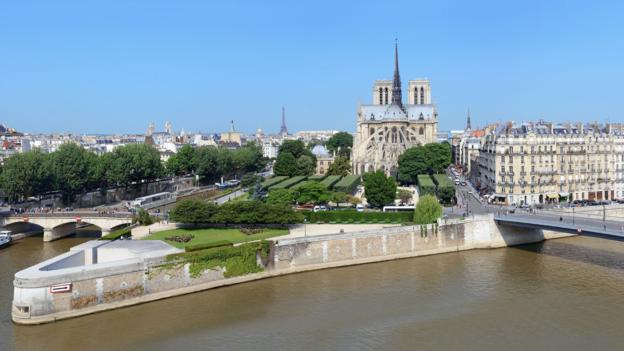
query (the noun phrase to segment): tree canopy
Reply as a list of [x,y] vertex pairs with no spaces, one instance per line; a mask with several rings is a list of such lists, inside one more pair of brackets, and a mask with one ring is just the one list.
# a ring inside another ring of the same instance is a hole
[[351,173],[351,163],[348,157],[339,156],[334,159],[334,162],[330,166],[327,172],[328,175],[336,175],[345,176]]
[[365,173],[363,177],[364,179],[365,193],[364,195],[371,206],[379,208],[392,203],[395,198],[397,186],[395,180],[391,177],[387,177],[383,171],[379,170],[371,173]]
[[348,158],[350,157],[351,149],[353,145],[353,137],[350,133],[344,132],[338,132],[331,137],[326,143],[327,149],[331,152],[336,152],[337,155],[342,156]]
[[408,184],[415,184],[418,174],[427,174],[442,173],[451,163],[451,147],[449,143],[445,142],[441,143],[432,143],[407,149],[403,154],[399,156],[398,165],[398,180],[403,183]]
[[434,223],[442,215],[443,211],[442,207],[434,196],[430,195],[425,195],[420,198],[418,203],[416,206],[414,216],[414,222],[417,224],[427,224]]

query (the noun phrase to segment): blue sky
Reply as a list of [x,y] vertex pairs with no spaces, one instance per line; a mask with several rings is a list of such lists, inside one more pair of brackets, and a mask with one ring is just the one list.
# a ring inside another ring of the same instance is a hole
[[565,1],[373,1],[333,1],[152,1],[56,2],[4,1],[0,4],[0,121],[27,132],[66,131],[80,133],[145,132],[148,122],[155,121],[158,130],[169,119],[176,130],[212,132],[225,131],[232,119],[239,130],[251,132],[260,127],[269,132],[279,131],[281,106],[286,106],[289,130],[332,129],[354,131],[357,103],[370,103],[373,80],[392,78],[394,36],[398,36],[402,82],[424,76],[431,80],[433,101],[438,105],[441,130],[463,128],[468,107],[477,125],[500,120],[533,120],[543,118],[558,121],[624,121],[621,83],[624,79],[624,6],[621,2]]

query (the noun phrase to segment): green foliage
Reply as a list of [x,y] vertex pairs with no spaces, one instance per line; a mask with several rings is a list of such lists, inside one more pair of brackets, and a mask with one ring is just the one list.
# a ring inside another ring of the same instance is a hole
[[351,171],[351,163],[348,157],[339,156],[335,158],[334,162],[331,164],[327,172],[328,175],[332,175],[347,176]]
[[211,248],[214,248],[228,246],[233,246],[233,242],[225,240],[219,240],[221,241],[217,241],[209,243],[203,243],[185,246],[185,251],[188,252],[203,250]]
[[154,217],[151,216],[145,209],[139,208],[139,209],[135,215],[133,216],[132,221],[133,223],[137,223],[144,226],[153,224],[155,221]]
[[306,156],[314,157],[311,151],[306,148],[304,143],[300,140],[285,140],[279,147],[278,155],[285,152],[290,153],[296,160],[303,155],[308,155]]
[[451,147],[449,143],[444,142],[442,143],[432,143],[407,149],[399,158],[398,165],[398,178],[402,183],[411,184],[415,184],[419,174],[424,174],[441,173],[451,164]]
[[262,188],[266,188],[265,189],[277,184],[289,178],[288,176],[278,176],[270,178],[269,178],[262,182],[261,184]]
[[209,182],[218,181],[222,177],[228,178],[233,177],[239,177],[245,174],[257,172],[263,169],[266,165],[266,161],[262,156],[262,149],[254,143],[250,143],[241,148],[233,150],[229,149],[210,146],[204,146],[196,148],[192,160],[192,166],[196,174],[199,175],[204,182]]
[[454,200],[455,194],[455,188],[452,182],[448,178],[445,174],[433,174],[432,177],[434,182],[437,186],[437,195],[440,200],[443,204],[452,204]]
[[289,152],[280,152],[273,166],[274,174],[278,176],[294,176],[298,174],[297,159]]
[[314,173],[314,171],[316,167],[316,162],[314,158],[307,155],[301,155],[297,160],[297,174],[303,176],[308,176]]
[[364,176],[365,196],[369,204],[373,207],[381,208],[385,205],[393,203],[396,193],[396,189],[397,187],[394,179],[390,177],[387,177],[383,171],[378,171],[371,173],[366,173]]
[[108,177],[110,182],[114,184],[125,185],[146,180],[152,180],[160,178],[164,173],[164,169],[160,159],[160,154],[156,149],[146,144],[131,144],[115,148],[112,154],[111,162]]
[[167,256],[168,264],[176,264],[183,265],[189,262],[190,266],[189,270],[192,278],[198,278],[204,271],[221,267],[225,268],[224,277],[231,277],[260,272],[264,269],[257,264],[256,257],[258,254],[264,258],[268,257],[271,246],[270,242],[263,241],[248,243],[237,246],[227,246],[189,252],[180,253]]
[[0,178],[2,188],[11,200],[17,200],[22,197],[25,198],[52,190],[53,177],[47,155],[43,153],[38,149],[34,149],[33,151],[17,154],[4,160],[2,171]]
[[335,175],[331,175],[327,177],[320,183],[324,186],[328,189],[329,189],[333,188],[334,184],[335,184],[343,177],[341,176]]
[[262,177],[253,173],[247,173],[243,175],[241,179],[241,183],[240,183],[242,187],[246,188],[254,186],[257,183],[262,182]]
[[331,193],[323,185],[318,182],[310,182],[296,189],[297,195],[297,201],[300,203],[315,203],[313,204],[322,203],[327,203],[330,199]]
[[131,236],[131,228],[125,227],[127,228],[120,229],[112,232],[108,234],[101,237],[100,240],[116,240],[123,236]]
[[226,203],[218,207],[218,211],[212,218],[212,222],[216,223],[237,224],[285,224],[300,223],[303,218],[300,213],[294,211],[291,207],[275,204],[265,203],[258,201],[242,201]]
[[310,180],[315,181],[321,181],[326,178],[327,175],[314,175],[307,178]]
[[61,191],[66,202],[72,199],[76,193],[103,188],[113,185],[127,185],[134,182],[152,181],[159,178],[163,175],[163,168],[158,151],[148,145],[138,144],[119,146],[113,152],[98,156],[94,153],[86,150],[75,144],[69,143],[61,146],[59,150],[49,154],[44,154],[38,149],[13,156],[5,160],[0,180],[2,188],[7,194],[11,200],[42,194],[54,191]]
[[269,190],[278,189],[290,188],[291,187],[306,179],[306,177],[304,176],[294,176],[275,185],[270,187]]
[[353,137],[350,133],[344,132],[340,132],[333,135],[326,143],[327,149],[331,152],[336,152],[340,156],[345,157],[348,159],[350,156],[351,149],[353,145]]
[[295,200],[295,195],[293,190],[287,189],[276,189],[270,191],[266,199],[266,203],[270,204],[286,206],[289,206],[293,204]]
[[442,215],[443,211],[442,207],[434,196],[430,195],[425,195],[420,197],[418,204],[416,206],[414,213],[414,222],[417,224],[425,224],[434,223]]
[[361,183],[361,179],[359,175],[349,175],[344,177],[338,182],[333,187],[335,191],[337,191],[345,193],[353,193],[357,186]]
[[170,211],[169,217],[171,221],[181,223],[193,224],[210,223],[212,218],[217,211],[217,206],[210,202],[206,202],[195,199],[189,199],[177,203],[174,209]]
[[349,210],[342,210],[338,211],[324,211],[314,212],[308,211],[303,213],[309,223],[408,223],[412,221],[414,213],[413,211],[403,212],[361,212]]
[[195,154],[195,150],[192,146],[188,145],[183,145],[178,151],[178,152],[170,157],[169,158],[166,163],[166,169],[169,174],[177,175],[180,176],[190,174],[195,172],[196,166],[194,162]]
[[420,196],[429,195],[435,195],[436,191],[436,189],[435,185],[429,175],[425,174],[422,174],[417,176],[419,188],[419,194]]

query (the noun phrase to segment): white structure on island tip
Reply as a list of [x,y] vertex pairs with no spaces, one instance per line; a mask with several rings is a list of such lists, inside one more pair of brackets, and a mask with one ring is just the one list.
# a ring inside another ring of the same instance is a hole
[[408,148],[437,141],[437,114],[436,107],[432,104],[430,82],[426,79],[409,80],[408,85],[408,103],[403,105],[398,59],[398,45],[395,43],[395,57],[394,76],[393,80],[381,80],[375,81],[373,92],[373,105],[360,105],[357,114],[357,126],[352,153],[352,165],[354,174],[361,174],[372,171],[381,170],[390,175],[396,175],[399,156]]

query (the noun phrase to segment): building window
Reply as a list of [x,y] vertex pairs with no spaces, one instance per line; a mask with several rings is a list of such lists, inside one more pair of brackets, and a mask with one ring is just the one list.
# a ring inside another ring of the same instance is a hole
[[421,127],[419,129],[419,134],[422,135],[424,134],[424,129],[425,128]]
[[383,90],[380,86],[379,88],[379,104],[382,105],[383,103]]
[[422,104],[426,103],[424,101],[424,89],[422,86],[420,89],[420,103]]
[[385,92],[384,100],[384,104],[386,104],[387,106],[388,102],[388,88],[386,88],[388,87],[384,88]]

